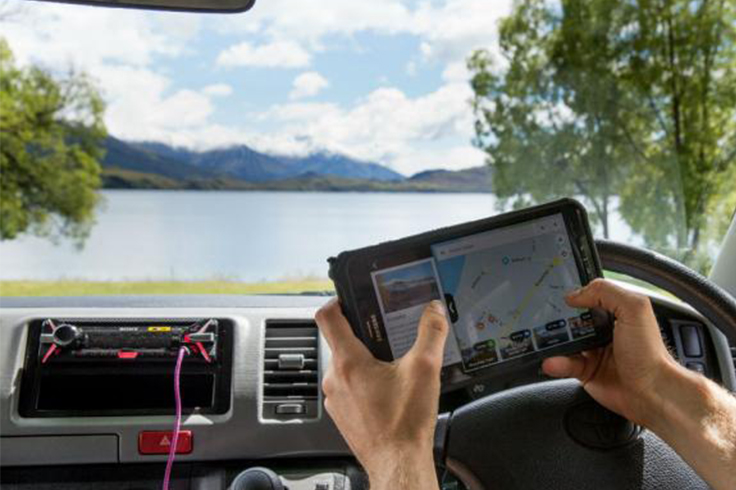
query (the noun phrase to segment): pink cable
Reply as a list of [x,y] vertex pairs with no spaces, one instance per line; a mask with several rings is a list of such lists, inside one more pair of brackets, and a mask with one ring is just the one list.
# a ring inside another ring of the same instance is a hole
[[188,352],[187,347],[181,347],[179,351],[174,374],[175,408],[176,412],[174,429],[163,482],[162,490],[169,490],[169,485],[171,472],[176,455],[176,451],[181,427],[182,415],[182,408],[180,388],[180,379],[182,366],[184,357]]

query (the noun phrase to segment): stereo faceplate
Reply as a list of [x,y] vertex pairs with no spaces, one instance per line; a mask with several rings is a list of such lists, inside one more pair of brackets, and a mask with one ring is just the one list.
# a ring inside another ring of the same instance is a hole
[[226,319],[88,319],[53,318],[30,321],[19,411],[22,417],[58,417],[171,414],[174,410],[173,378],[175,361],[180,348],[184,347],[186,352],[181,375],[182,397],[185,410],[202,413],[226,413],[230,406],[233,322]]

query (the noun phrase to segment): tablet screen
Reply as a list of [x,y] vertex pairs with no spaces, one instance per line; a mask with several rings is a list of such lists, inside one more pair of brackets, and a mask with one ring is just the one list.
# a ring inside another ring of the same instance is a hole
[[556,214],[521,223],[434,244],[431,258],[373,272],[372,277],[391,350],[395,358],[400,357],[410,348],[416,336],[416,326],[426,304],[433,299],[441,299],[445,302],[452,331],[446,346],[445,365],[461,362],[465,371],[469,371],[503,362],[565,343],[596,335],[593,319],[589,311],[569,307],[564,300],[565,294],[581,285],[581,277],[562,214]]

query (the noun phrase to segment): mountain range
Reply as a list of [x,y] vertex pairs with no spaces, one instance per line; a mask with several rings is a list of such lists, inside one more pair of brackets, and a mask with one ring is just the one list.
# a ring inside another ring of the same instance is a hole
[[104,188],[279,190],[370,191],[412,191],[487,192],[491,190],[491,172],[489,167],[477,167],[459,171],[431,170],[407,177],[378,163],[361,161],[342,155],[325,152],[317,152],[301,157],[271,155],[259,152],[245,145],[240,145],[200,152],[156,142],[128,142],[109,136],[105,142],[106,154],[102,162]]

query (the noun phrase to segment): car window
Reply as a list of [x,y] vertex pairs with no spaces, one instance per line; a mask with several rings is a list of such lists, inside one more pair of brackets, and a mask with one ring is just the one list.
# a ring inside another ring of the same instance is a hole
[[3,3],[0,12],[0,153],[2,157],[0,291],[2,295],[256,293],[322,292],[332,290],[325,259],[341,251],[559,198],[575,197],[586,205],[596,236],[652,248],[706,273],[736,208],[736,12],[734,2],[568,0],[335,1],[262,0],[243,15],[165,13],[88,7],[41,2]]

